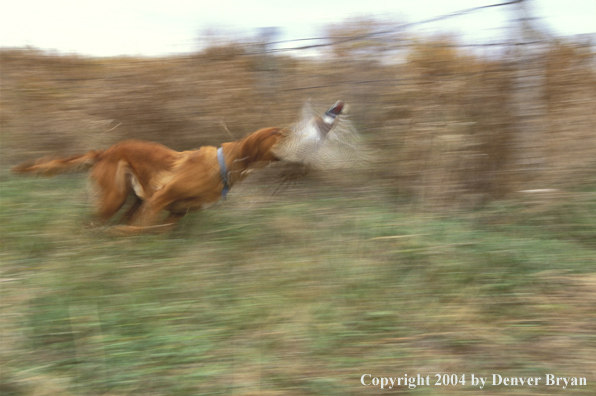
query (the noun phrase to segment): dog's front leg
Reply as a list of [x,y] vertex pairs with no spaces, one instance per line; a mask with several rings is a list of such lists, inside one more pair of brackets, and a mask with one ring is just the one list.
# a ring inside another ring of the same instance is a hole
[[135,199],[133,203],[130,207],[120,219],[118,222],[120,224],[125,224],[132,225],[134,220],[137,216],[137,214],[141,207],[143,203],[143,200],[135,195]]
[[159,221],[162,211],[175,201],[173,194],[169,193],[168,189],[162,189],[157,192],[150,198],[142,203],[129,220],[129,225],[122,225],[113,227],[109,230],[111,234],[119,235],[150,234],[157,234],[171,231],[175,226],[178,220],[186,214],[186,212],[171,212],[163,221]]
[[[163,205],[157,205],[152,198],[150,200],[143,202],[137,210],[135,210],[131,217],[128,220],[130,225],[120,225],[109,228],[109,232],[114,235],[131,235],[149,233],[163,233],[171,230],[176,221],[170,221],[167,223],[159,223],[159,215],[163,209]],[[169,223],[173,225],[168,227]]]

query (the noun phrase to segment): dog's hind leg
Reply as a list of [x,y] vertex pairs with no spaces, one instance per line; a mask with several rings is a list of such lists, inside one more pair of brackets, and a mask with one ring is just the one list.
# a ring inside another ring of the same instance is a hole
[[109,220],[120,210],[125,203],[128,196],[132,190],[131,186],[127,183],[124,172],[126,172],[120,164],[106,164],[100,163],[91,174],[91,178],[94,183],[95,194],[96,218],[101,224],[105,224]]
[[96,218],[100,223],[104,224],[112,218],[122,207],[126,201],[127,195],[122,193],[116,193],[112,191],[104,194],[99,199],[96,205],[97,206],[96,213]]

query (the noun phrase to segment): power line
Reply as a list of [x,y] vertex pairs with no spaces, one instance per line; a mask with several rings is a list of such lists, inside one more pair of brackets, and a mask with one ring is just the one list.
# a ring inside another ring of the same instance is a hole
[[331,42],[309,45],[298,47],[287,48],[272,50],[274,52],[282,52],[318,48],[325,47],[382,35],[390,34],[420,25],[437,22],[443,20],[479,11],[490,8],[507,6],[520,3],[525,0],[513,0],[505,2],[470,8],[420,21],[403,24],[389,29],[353,36],[342,38],[327,37],[311,38],[307,38],[279,41],[268,43],[271,45],[275,45],[286,44],[294,42],[325,40],[332,40]]

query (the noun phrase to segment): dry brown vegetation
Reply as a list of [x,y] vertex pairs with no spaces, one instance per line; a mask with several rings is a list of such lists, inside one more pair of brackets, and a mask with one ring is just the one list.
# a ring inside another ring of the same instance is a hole
[[[499,56],[480,56],[446,38],[389,40],[364,36],[328,47],[319,59],[253,54],[254,48],[239,44],[218,45],[191,56],[158,59],[128,58],[98,59],[56,55],[30,50],[0,50],[1,80],[2,184],[0,290],[0,393],[8,395],[341,395],[380,394],[387,391],[359,384],[362,373],[379,376],[467,374],[468,385],[418,388],[419,394],[460,394],[474,391],[469,375],[542,376],[541,387],[488,386],[477,392],[486,395],[537,394],[593,394],[596,368],[596,274],[596,203],[594,189],[596,162],[596,77],[593,51],[570,41],[544,45],[532,63],[521,63],[523,49],[515,47]],[[358,172],[323,173],[277,195],[270,195],[277,186],[269,179],[278,169],[267,169],[231,191],[231,198],[220,206],[188,217],[169,235],[115,239],[82,226],[91,212],[80,175],[46,180],[7,176],[5,170],[20,161],[49,154],[71,154],[101,148],[128,137],[150,139],[181,150],[235,139],[264,126],[285,125],[295,120],[304,101],[311,98],[322,110],[340,98],[350,104],[352,117],[374,155]],[[543,385],[545,374],[587,378],[588,386],[566,388]],[[478,205],[490,201],[480,210],[426,210]],[[355,33],[340,26],[330,29],[334,38]],[[516,190],[554,187],[550,192],[515,194]],[[404,385],[391,391],[406,393]]]
[[[324,107],[340,98],[351,104],[352,114],[369,146],[376,150],[375,159],[361,170],[369,184],[430,204],[475,204],[502,197],[518,189],[549,188],[581,184],[594,180],[596,153],[596,77],[593,54],[587,47],[568,42],[549,43],[529,72],[538,76],[541,85],[524,95],[520,77],[519,48],[498,56],[482,57],[456,45],[453,39],[444,38],[402,40],[397,51],[395,42],[367,40],[351,41],[330,47],[319,59],[303,59],[280,55],[254,54],[250,46],[234,43],[211,47],[196,55],[158,59],[130,58],[99,59],[53,55],[34,50],[1,50],[2,70],[2,159],[4,166],[36,156],[54,153],[69,154],[103,147],[129,137],[158,141],[178,150],[235,139],[264,126],[286,125],[295,120],[305,99]],[[525,121],[520,110],[520,97],[539,112],[531,124],[533,145],[520,144],[518,138]],[[533,159],[530,167],[524,165],[524,157]],[[341,38],[340,27],[330,32]]]

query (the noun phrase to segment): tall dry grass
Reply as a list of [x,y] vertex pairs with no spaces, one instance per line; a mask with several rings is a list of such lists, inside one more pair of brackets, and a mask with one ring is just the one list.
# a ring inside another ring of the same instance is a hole
[[[552,42],[541,54],[530,73],[538,73],[542,84],[530,98],[543,115],[534,126],[537,143],[530,146],[519,146],[520,121],[519,80],[519,55],[513,52],[502,55],[480,56],[456,45],[452,39],[442,37],[430,39],[403,39],[397,51],[393,42],[361,42],[326,53],[319,59],[302,59],[279,55],[254,54],[248,46],[236,43],[211,47],[192,56],[155,59],[119,58],[100,59],[53,55],[34,50],[4,50],[0,51],[2,90],[0,124],[2,131],[2,164],[6,166],[28,158],[53,153],[68,154],[107,146],[128,137],[155,140],[177,149],[188,149],[238,138],[261,127],[288,124],[295,120],[304,101],[310,99],[323,108],[339,98],[347,101],[367,145],[376,150],[372,160],[360,170],[361,175],[332,175],[335,181],[370,185],[433,206],[472,205],[504,197],[517,189],[562,188],[594,181],[596,150],[596,74],[594,70],[594,52],[575,43]],[[529,170],[520,165],[520,158],[540,158],[539,166]]]

